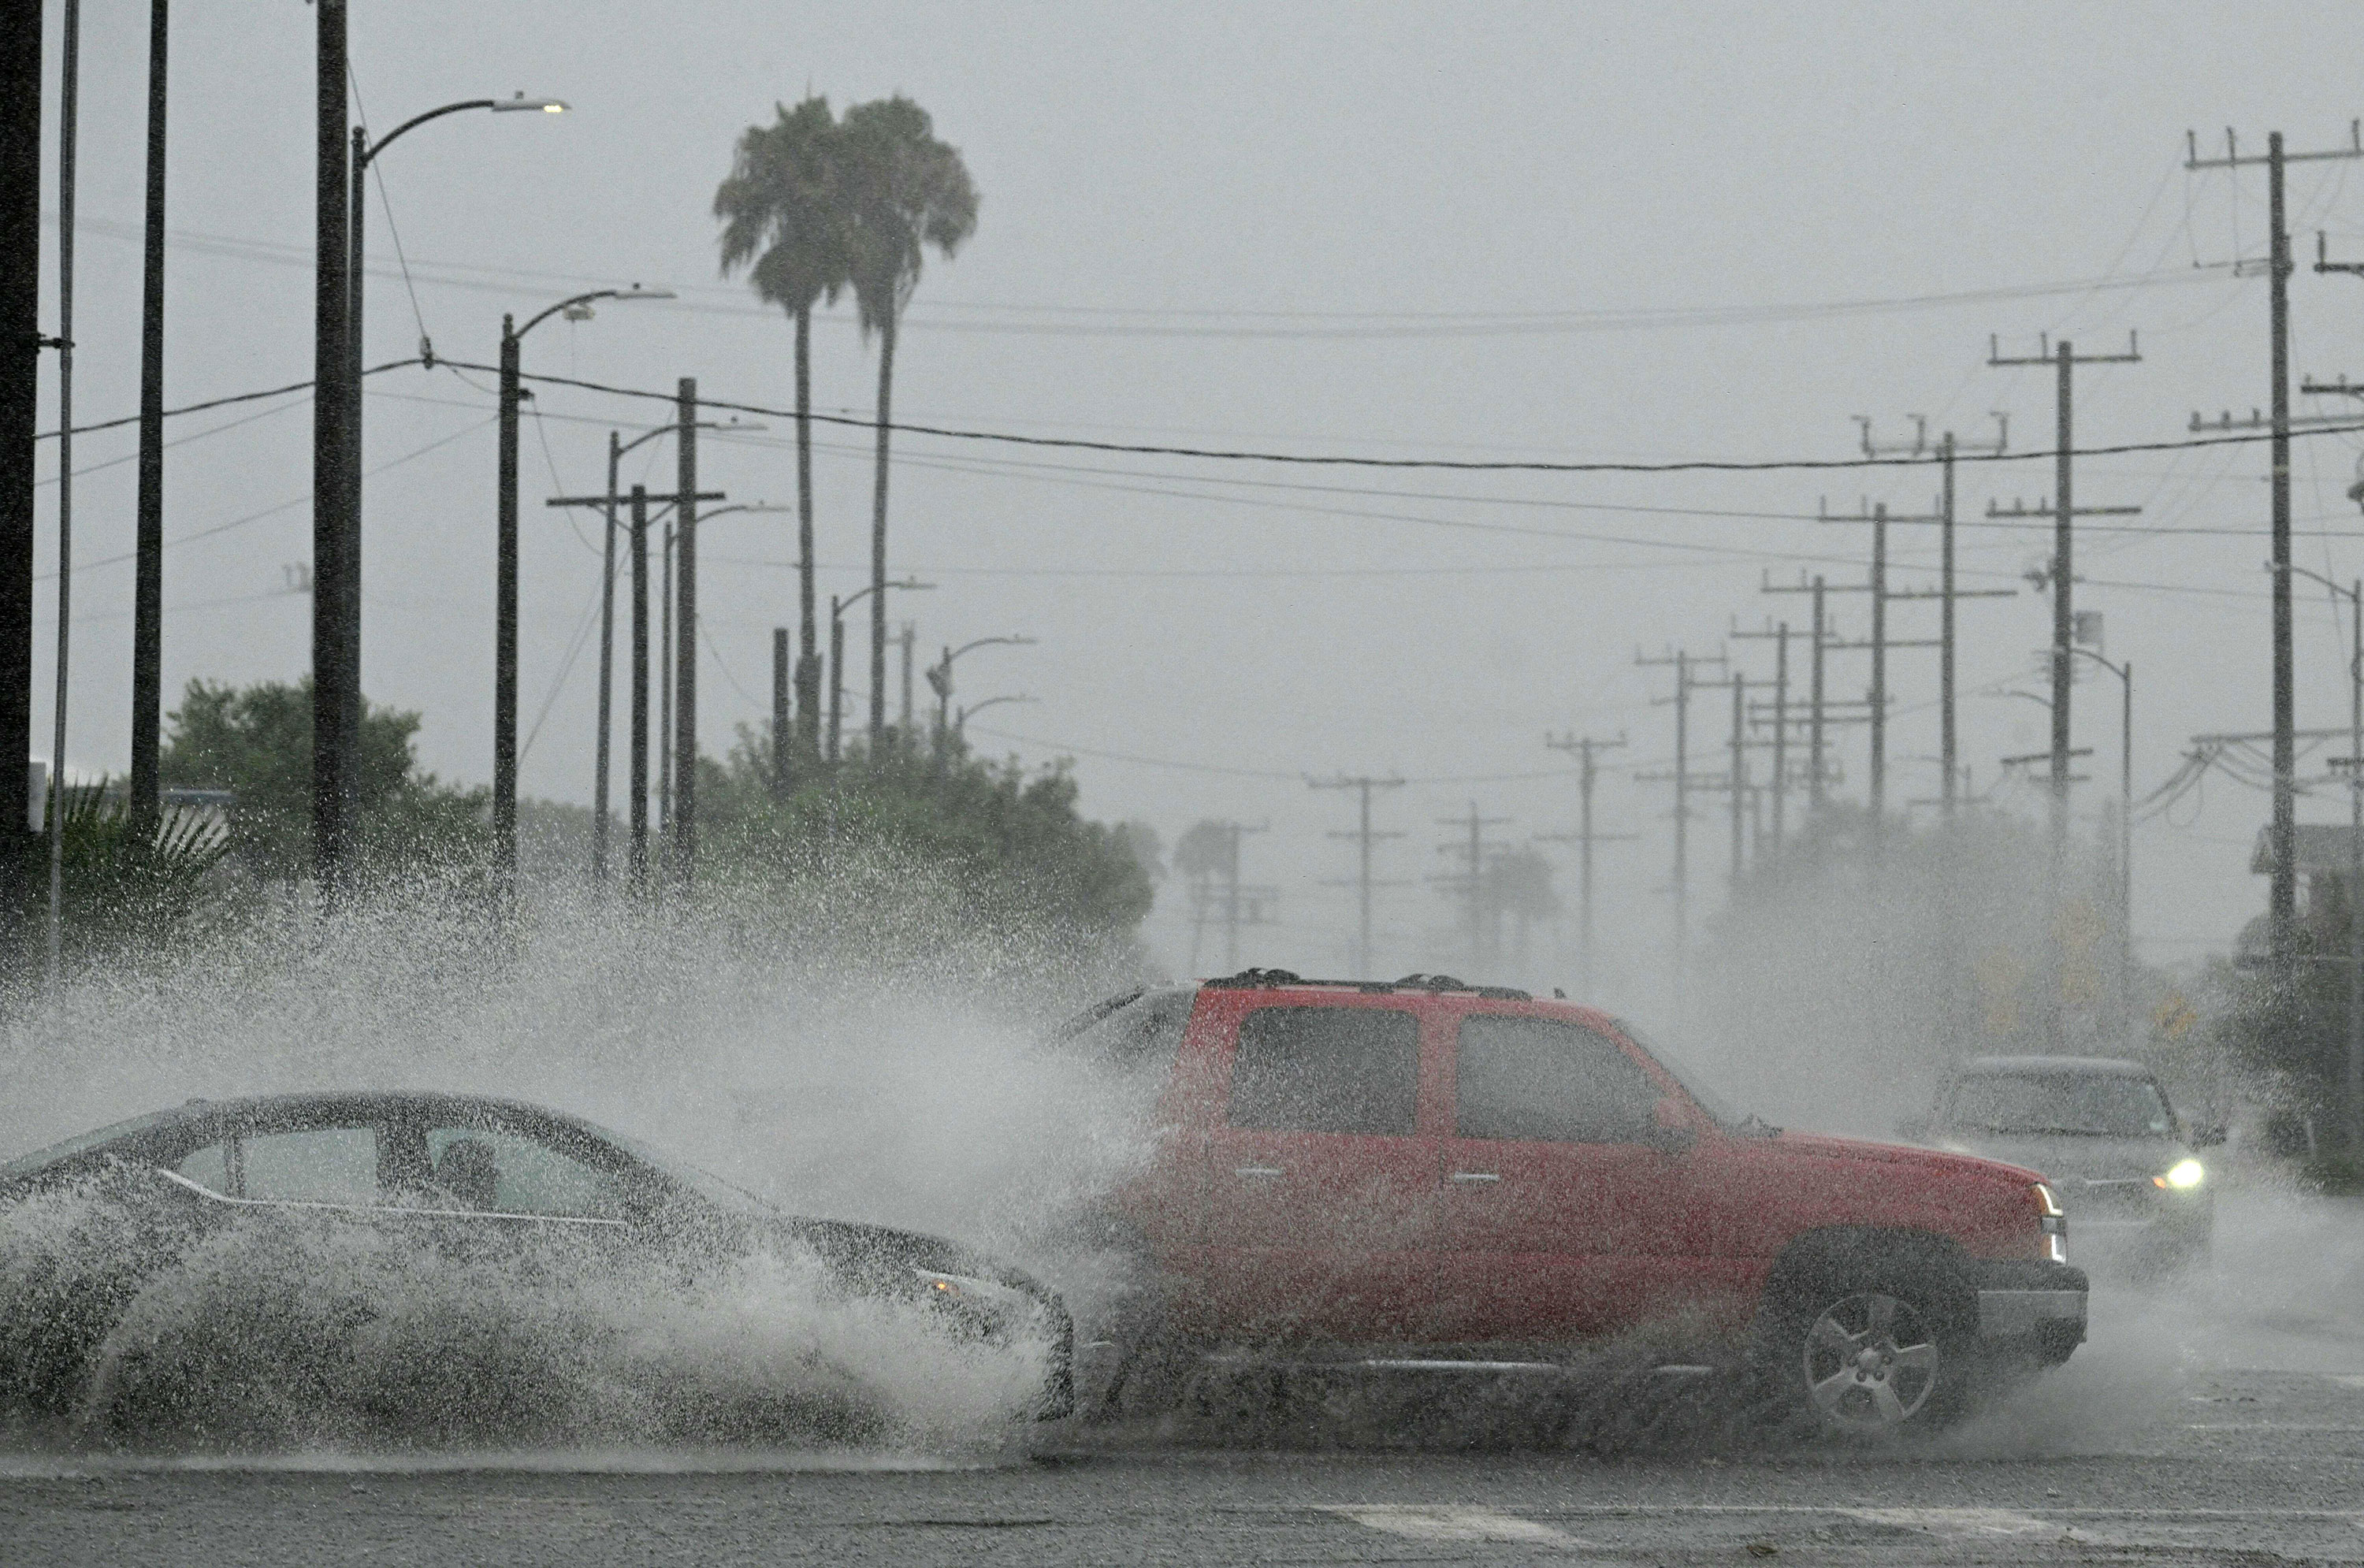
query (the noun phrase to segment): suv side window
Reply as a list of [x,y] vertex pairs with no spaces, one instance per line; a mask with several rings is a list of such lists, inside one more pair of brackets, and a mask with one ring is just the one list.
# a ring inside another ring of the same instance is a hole
[[1229,1119],[1232,1127],[1328,1133],[1410,1135],[1415,1128],[1420,1021],[1411,1011],[1394,1008],[1281,1006],[1255,1009],[1241,1019],[1232,1073]]
[[1455,1074],[1456,1133],[1462,1139],[1617,1143],[1643,1141],[1648,1137],[1659,1092],[1644,1070],[1612,1040],[1581,1026],[1544,1018],[1508,1014],[1476,1013],[1460,1022]]

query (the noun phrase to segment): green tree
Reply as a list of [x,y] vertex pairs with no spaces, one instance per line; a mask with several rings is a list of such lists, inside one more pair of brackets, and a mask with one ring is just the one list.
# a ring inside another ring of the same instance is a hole
[[[296,683],[262,683],[240,689],[193,679],[172,715],[160,773],[167,787],[229,790],[235,798],[229,816],[231,845],[238,857],[255,875],[288,879],[304,875],[310,864],[313,718],[310,678]],[[360,857],[363,864],[469,856],[481,852],[490,840],[484,817],[487,792],[444,785],[416,767],[415,740],[421,715],[364,703],[356,764]]]
[[[67,957],[84,960],[107,957],[162,942],[198,911],[209,876],[229,850],[221,824],[201,810],[167,810],[161,819],[141,819],[126,794],[101,784],[65,788],[61,836],[61,936]],[[45,834],[20,836],[16,844],[24,858],[17,883],[24,895],[12,929],[20,939],[11,944],[6,976],[20,981],[40,972],[45,960],[49,877],[49,840]]]
[[795,675],[799,743],[807,754],[817,751],[821,676],[817,647],[814,535],[810,433],[810,327],[815,307],[834,303],[850,282],[851,262],[842,136],[825,97],[810,95],[793,110],[777,104],[775,123],[750,127],[738,140],[731,172],[716,192],[712,212],[722,223],[719,266],[726,276],[744,267],[758,297],[783,307],[794,322],[799,536],[799,653]]
[[[728,761],[701,760],[698,804],[712,874],[789,881],[834,878],[856,864],[886,864],[916,873],[906,884],[915,929],[945,920],[983,920],[1127,943],[1153,902],[1153,880],[1139,835],[1127,826],[1090,822],[1078,812],[1078,784],[1064,765],[1029,771],[1013,761],[995,763],[957,749],[931,755],[902,745],[893,737],[875,752],[857,738],[833,775],[813,771],[782,803],[772,791],[770,737],[744,727]],[[948,909],[942,901],[948,887],[963,907]]]
[[875,442],[872,558],[870,734],[875,748],[886,727],[886,602],[887,498],[892,377],[899,317],[921,276],[924,252],[931,245],[948,260],[975,229],[979,198],[957,150],[935,138],[930,116],[909,98],[898,95],[850,107],[841,124],[851,283],[864,339],[875,332],[880,344]]

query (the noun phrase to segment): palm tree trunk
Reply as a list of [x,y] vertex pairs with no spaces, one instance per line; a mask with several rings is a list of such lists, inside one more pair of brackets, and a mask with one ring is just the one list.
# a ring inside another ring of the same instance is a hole
[[795,358],[798,492],[799,653],[796,673],[797,736],[802,755],[808,757],[819,754],[821,674],[817,645],[815,542],[811,469],[809,350],[811,312],[809,306],[797,310],[795,318]]
[[892,369],[896,342],[898,311],[890,304],[882,324],[877,406],[872,552],[870,715],[868,733],[872,758],[878,757],[885,725],[886,674],[886,601],[887,498]]

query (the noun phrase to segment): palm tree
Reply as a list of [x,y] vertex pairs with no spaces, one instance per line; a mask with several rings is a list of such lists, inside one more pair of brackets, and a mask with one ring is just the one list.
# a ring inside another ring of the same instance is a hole
[[852,248],[850,280],[864,339],[875,331],[880,340],[872,551],[870,736],[874,753],[886,728],[886,500],[892,373],[898,319],[920,276],[924,250],[932,245],[948,260],[976,228],[978,197],[957,150],[933,138],[931,119],[915,102],[899,95],[850,107],[840,125],[849,181],[844,208]]
[[797,737],[806,756],[818,752],[821,680],[817,643],[810,430],[810,324],[816,306],[834,303],[852,279],[845,216],[841,131],[824,97],[810,95],[793,110],[778,105],[775,124],[752,126],[739,138],[731,173],[717,190],[712,211],[722,222],[720,267],[725,276],[752,262],[749,278],[760,298],[782,306],[794,321],[799,538],[799,650],[795,676]]

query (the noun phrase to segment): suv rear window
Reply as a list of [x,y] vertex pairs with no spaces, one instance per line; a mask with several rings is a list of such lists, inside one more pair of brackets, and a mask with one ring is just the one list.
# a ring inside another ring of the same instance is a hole
[[1415,1015],[1403,1009],[1367,1007],[1274,1006],[1251,1011],[1241,1021],[1231,1081],[1229,1120],[1233,1127],[1350,1134],[1405,1135],[1415,1130],[1420,1025]]
[[1579,1025],[1519,1015],[1478,1013],[1466,1016],[1460,1023],[1455,1073],[1456,1135],[1464,1139],[1581,1142],[1634,1142],[1647,1138],[1658,1095],[1647,1073],[1612,1040]]

